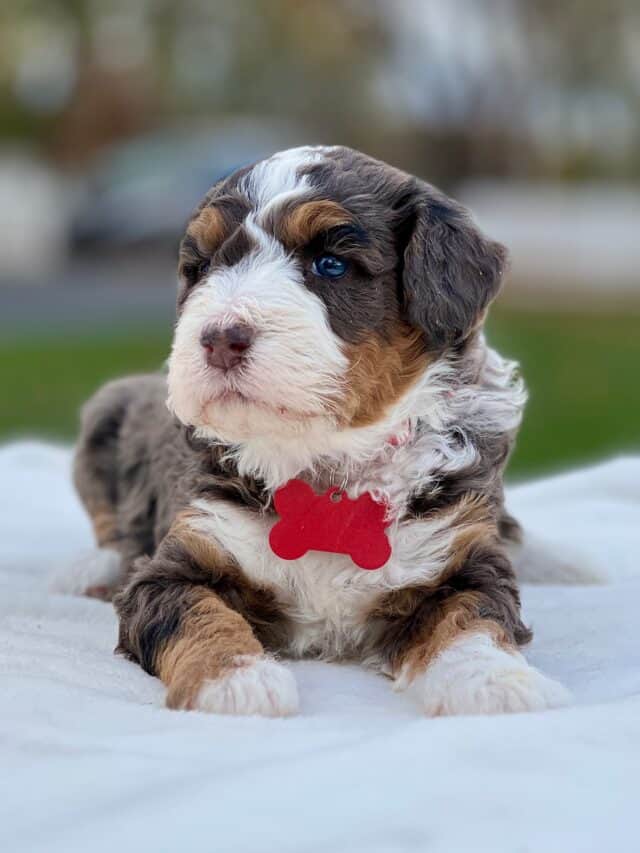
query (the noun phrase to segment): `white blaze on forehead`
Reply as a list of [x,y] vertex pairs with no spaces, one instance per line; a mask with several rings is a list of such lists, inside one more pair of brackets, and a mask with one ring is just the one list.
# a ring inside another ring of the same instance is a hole
[[241,191],[245,193],[256,211],[261,214],[269,207],[275,204],[280,204],[311,189],[308,176],[299,172],[303,167],[322,162],[327,148],[320,146],[304,146],[277,153],[270,158],[259,163],[244,177],[240,184]]

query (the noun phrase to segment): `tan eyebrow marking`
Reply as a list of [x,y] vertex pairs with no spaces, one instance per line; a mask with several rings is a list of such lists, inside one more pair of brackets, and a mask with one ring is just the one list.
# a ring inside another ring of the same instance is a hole
[[285,245],[293,247],[304,245],[312,240],[318,234],[340,225],[351,224],[354,220],[352,215],[338,203],[330,200],[317,200],[303,203],[294,208],[290,213],[286,214],[282,221],[277,226],[278,236]]
[[228,230],[228,226],[224,216],[221,211],[214,207],[206,207],[199,214],[189,225],[187,229],[187,234],[195,240],[199,249],[208,254],[212,253],[223,242]]

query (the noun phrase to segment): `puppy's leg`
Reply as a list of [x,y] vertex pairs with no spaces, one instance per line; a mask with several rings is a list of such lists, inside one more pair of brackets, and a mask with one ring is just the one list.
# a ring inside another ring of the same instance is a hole
[[157,496],[151,474],[152,452],[147,441],[137,438],[149,420],[164,412],[165,387],[160,377],[138,376],[106,383],[82,408],[80,432],[75,450],[73,474],[75,486],[93,525],[97,551],[79,558],[65,574],[59,573],[54,586],[57,590],[107,599],[111,598],[139,556],[152,553],[154,548]]
[[161,545],[153,559],[141,558],[128,582],[114,600],[120,619],[120,636],[118,650],[139,662],[146,671],[161,678],[167,687],[167,706],[179,709],[197,709],[214,713],[273,716],[283,716],[295,713],[298,705],[297,689],[291,671],[266,654],[250,625],[240,613],[230,607],[208,584],[216,577],[220,580],[228,568],[228,558],[209,543],[205,553],[202,548],[190,548],[174,533],[170,533]]
[[451,601],[449,615],[443,615],[441,646],[436,652],[430,641],[418,646],[407,655],[396,680],[396,689],[410,689],[429,716],[506,713],[541,710],[564,705],[569,699],[567,691],[559,684],[529,665],[517,648],[507,641],[497,624],[480,618],[471,620],[463,630],[452,624],[458,618],[453,614],[457,607],[466,612],[466,603]]
[[107,599],[111,598],[124,573],[121,545],[124,538],[118,524],[117,507],[119,490],[118,475],[118,445],[120,432],[131,398],[127,381],[120,380],[103,386],[82,408],[80,432],[74,453],[73,472],[74,484],[92,523],[95,539],[98,547],[95,551],[81,555],[64,570],[58,571],[51,584],[54,591]]
[[528,641],[530,634],[520,621],[517,591],[512,582],[512,570],[502,550],[491,551],[481,546],[471,550],[467,561],[445,586],[426,598],[413,614],[410,636],[396,659],[396,690],[408,689],[414,694],[428,715],[489,714],[541,710],[566,704],[569,697],[565,689],[530,665],[518,650],[517,644]]

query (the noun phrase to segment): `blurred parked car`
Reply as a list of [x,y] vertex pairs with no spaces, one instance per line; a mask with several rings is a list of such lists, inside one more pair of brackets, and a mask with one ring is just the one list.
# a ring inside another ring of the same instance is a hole
[[175,242],[191,212],[211,185],[237,168],[261,158],[279,149],[301,143],[304,134],[287,124],[269,124],[255,118],[214,125],[171,129],[148,134],[115,146],[101,156],[88,177],[85,193],[73,219],[72,238],[75,245],[109,248],[122,248],[139,244]]
[[544,182],[478,180],[458,186],[458,197],[470,207],[485,230],[508,246],[511,257],[511,283],[509,292],[536,304],[541,302],[574,304],[577,297],[583,302],[587,297],[620,297],[637,299],[640,294],[638,271],[640,267],[640,195],[636,186],[602,181],[575,185]]

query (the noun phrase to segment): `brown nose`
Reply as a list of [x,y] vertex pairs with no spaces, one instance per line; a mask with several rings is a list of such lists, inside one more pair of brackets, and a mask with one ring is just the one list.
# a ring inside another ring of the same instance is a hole
[[200,336],[200,342],[205,351],[207,363],[211,366],[225,371],[237,366],[243,361],[255,338],[255,331],[250,327],[243,324],[236,324],[225,328],[221,328],[217,326],[208,326],[204,328]]

